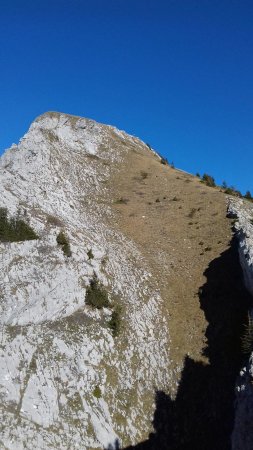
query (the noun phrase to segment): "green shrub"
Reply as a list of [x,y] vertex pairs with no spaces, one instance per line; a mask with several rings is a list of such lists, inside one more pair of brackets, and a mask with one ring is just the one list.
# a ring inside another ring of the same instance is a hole
[[94,307],[98,309],[102,309],[104,307],[109,307],[109,303],[108,294],[107,292],[98,280],[97,276],[94,274],[93,278],[90,280],[90,284],[87,289],[85,298],[86,304]]
[[108,323],[109,328],[112,330],[113,337],[117,336],[119,334],[121,322],[121,311],[119,307],[113,311],[112,314],[110,321]]
[[90,260],[94,258],[94,256],[92,250],[93,249],[89,249],[87,253],[88,259]]
[[39,239],[39,237],[31,227],[18,215],[15,217],[8,218],[8,212],[7,208],[0,208],[0,241],[5,242],[15,242],[29,240]]
[[216,186],[215,181],[213,177],[207,174],[204,174],[202,178],[203,182],[208,186],[210,187],[214,187]]
[[66,236],[63,231],[60,231],[58,235],[57,236],[56,240],[58,245],[61,246],[63,252],[65,256],[70,257],[72,253],[71,253],[69,241],[67,237]]
[[94,390],[93,389],[93,393],[94,397],[99,398],[97,399],[101,398],[102,395],[101,390],[99,386],[96,386]]
[[229,195],[233,195],[234,193],[234,189],[231,187],[227,187],[224,192]]
[[253,199],[251,195],[250,191],[247,191],[244,197],[246,198],[244,199],[251,200],[252,202]]
[[231,187],[227,187],[224,191],[224,193],[228,195],[232,195],[238,197],[240,197],[241,199],[242,195],[241,193],[238,189],[237,191],[232,185]]
[[161,157],[160,162],[162,163],[160,164],[167,165],[168,165],[168,161],[167,158]]

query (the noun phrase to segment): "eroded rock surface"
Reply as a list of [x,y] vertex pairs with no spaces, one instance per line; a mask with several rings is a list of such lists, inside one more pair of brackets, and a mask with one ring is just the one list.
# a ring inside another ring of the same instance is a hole
[[[117,130],[86,119],[55,113],[48,113],[38,118],[18,145],[14,145],[1,157],[0,178],[0,206],[8,208],[10,216],[18,214],[28,221],[39,236],[39,240],[0,244],[1,288],[0,318],[1,324],[0,386],[1,404],[1,445],[9,449],[75,448],[82,449],[101,448],[122,439],[134,441],[140,439],[143,430],[149,430],[155,387],[164,389],[170,380],[169,357],[169,335],[166,321],[160,313],[161,295],[142,256],[134,243],[113,226],[112,202],[106,184],[112,172],[116,170],[129,146],[137,151],[146,147],[142,142]],[[94,273],[107,289],[112,307],[121,306],[121,338],[113,337],[108,324],[112,314],[112,308],[95,309],[85,304],[86,289]],[[63,229],[69,240],[72,256],[66,258],[55,237]]]

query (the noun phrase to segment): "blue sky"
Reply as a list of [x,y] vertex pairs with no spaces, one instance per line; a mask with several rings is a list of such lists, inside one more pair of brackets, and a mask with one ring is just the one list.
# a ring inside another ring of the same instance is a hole
[[253,56],[253,2],[244,0],[81,0],[1,0],[0,29],[0,152],[20,139],[36,116],[48,110],[61,111],[90,118],[115,126],[139,137],[173,162],[175,166],[190,172],[211,173],[219,184],[224,180],[244,192],[249,189],[253,195]]

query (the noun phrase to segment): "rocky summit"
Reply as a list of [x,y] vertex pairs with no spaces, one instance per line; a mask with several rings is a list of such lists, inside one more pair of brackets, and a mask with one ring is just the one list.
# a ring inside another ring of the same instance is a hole
[[[248,334],[253,288],[253,204],[249,201],[226,196],[221,189],[207,186],[199,178],[170,166],[148,144],[115,128],[91,120],[50,111],[38,117],[18,145],[12,145],[0,159],[0,271],[1,275],[0,308],[1,337],[0,354],[0,448],[14,450],[33,449],[181,449],[252,449],[252,430],[249,424],[253,409],[251,349],[252,343],[243,331],[246,326]],[[247,357],[242,350],[241,341],[243,337],[249,347]]]

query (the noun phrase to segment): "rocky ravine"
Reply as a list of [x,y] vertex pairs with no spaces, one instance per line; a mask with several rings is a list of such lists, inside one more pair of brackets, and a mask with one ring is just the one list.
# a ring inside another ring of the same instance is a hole
[[[1,207],[7,207],[10,217],[17,214],[30,224],[40,239],[13,243],[0,242],[1,288],[0,318],[1,322],[0,389],[1,403],[0,447],[10,449],[99,449],[114,445],[118,441],[124,446],[146,440],[152,428],[155,391],[163,391],[175,399],[186,357],[206,370],[213,364],[210,353],[202,351],[207,344],[210,315],[199,292],[207,291],[209,265],[229,253],[232,234],[230,221],[226,218],[227,200],[219,190],[206,187],[195,177],[162,165],[159,157],[142,142],[112,127],[99,124],[93,121],[60,113],[46,113],[33,122],[28,132],[17,146],[13,145],[1,158],[0,173]],[[94,274],[107,290],[111,306],[97,310],[85,302],[86,291]],[[72,255],[66,258],[56,240],[61,229],[68,236]],[[120,311],[121,322],[120,333],[115,337],[109,325],[114,310]],[[211,376],[210,390],[215,391],[215,376]],[[228,441],[229,426],[226,436],[220,442]],[[210,421],[210,436],[215,433]],[[249,270],[247,277],[248,288],[251,277]],[[234,207],[243,206],[235,200]],[[214,419],[219,426],[219,414]]]

